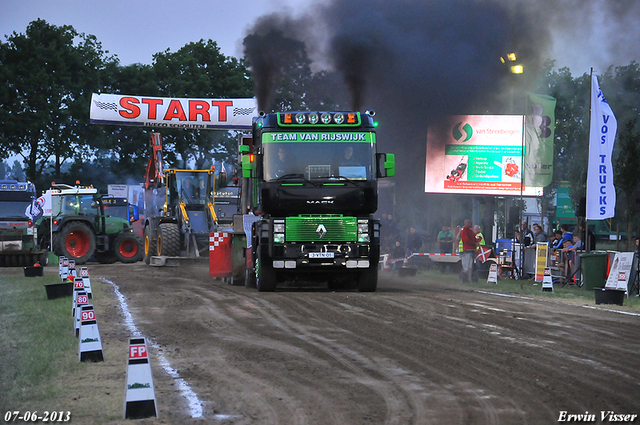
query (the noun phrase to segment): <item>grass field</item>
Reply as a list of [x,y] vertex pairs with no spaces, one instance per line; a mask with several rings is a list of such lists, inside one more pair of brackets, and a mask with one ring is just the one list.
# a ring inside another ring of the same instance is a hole
[[[79,341],[74,332],[74,319],[71,315],[72,307],[71,296],[48,301],[44,284],[60,282],[56,268],[47,267],[44,277],[24,277],[21,269],[0,269],[0,324],[0,416],[3,420],[7,411],[17,411],[22,414],[37,411],[40,416],[46,411],[70,412],[71,423],[116,423],[122,417],[126,368],[126,345],[106,344],[102,335],[105,361],[96,363],[78,362]],[[100,317],[100,304],[105,302],[101,286],[94,283],[92,289],[94,293],[93,302],[98,318]],[[122,355],[113,351],[113,347],[122,350]]]

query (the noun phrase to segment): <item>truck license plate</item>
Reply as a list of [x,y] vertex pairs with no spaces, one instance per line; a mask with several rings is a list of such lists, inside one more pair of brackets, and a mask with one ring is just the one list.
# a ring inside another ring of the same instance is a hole
[[334,258],[334,253],[332,252],[313,252],[309,253],[309,258]]

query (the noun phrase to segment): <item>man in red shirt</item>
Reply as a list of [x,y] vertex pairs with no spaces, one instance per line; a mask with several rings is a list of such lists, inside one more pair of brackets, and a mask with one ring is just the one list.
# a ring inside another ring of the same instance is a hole
[[478,243],[476,239],[476,235],[473,230],[469,219],[466,219],[459,236],[462,241],[463,250],[460,254],[461,257],[462,271],[459,276],[462,282],[469,281],[477,281],[477,277],[473,273],[473,265],[475,257],[475,253]]

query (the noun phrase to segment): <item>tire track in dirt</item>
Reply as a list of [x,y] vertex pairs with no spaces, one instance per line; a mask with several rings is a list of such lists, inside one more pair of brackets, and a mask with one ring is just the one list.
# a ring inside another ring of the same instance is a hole
[[[281,289],[274,293],[262,293],[213,281],[197,269],[190,278],[174,278],[175,271],[160,272],[171,282],[141,299],[146,287],[128,286],[145,328],[152,331],[185,370],[181,372],[207,406],[205,418],[225,418],[224,423],[243,424],[395,424],[464,423],[483,424],[532,424],[557,422],[559,409],[577,413],[607,409],[634,410],[639,392],[640,373],[630,360],[640,347],[635,318],[612,318],[603,311],[580,313],[581,307],[560,301],[507,299],[449,287],[381,280],[378,293],[369,294],[311,289]],[[177,344],[186,346],[179,353],[171,348]],[[147,288],[159,284],[146,279]]]
[[401,387],[393,388],[389,383],[381,380],[380,376],[388,378],[383,370],[373,363],[370,359],[351,348],[313,332],[287,318],[279,307],[265,299],[259,299],[258,301],[267,309],[261,311],[265,318],[273,325],[281,329],[286,333],[299,338],[316,349],[331,357],[346,370],[352,373],[355,381],[370,388],[375,392],[379,393],[387,408],[385,422],[389,425],[402,425],[414,422],[416,418],[412,415],[407,415],[407,411],[412,411],[416,406],[411,405],[412,400]]
[[[393,352],[379,343],[379,334],[368,334],[366,329],[359,329],[360,333],[344,329],[351,337],[350,343],[356,342],[361,345],[360,352],[378,352],[378,357],[372,357],[379,367],[379,371],[386,379],[402,388],[411,403],[412,411],[416,412],[416,417],[420,418],[418,422],[427,420],[424,415],[429,411],[428,420],[438,424],[447,419],[455,412],[459,412],[462,416],[470,410],[469,405],[476,401],[479,410],[484,412],[487,418],[486,422],[475,421],[475,423],[500,424],[497,412],[514,411],[521,419],[523,415],[522,410],[510,403],[505,403],[497,397],[487,396],[483,390],[469,382],[459,381],[431,366],[426,365],[422,359],[408,354],[411,350],[407,346]],[[336,303],[323,301],[323,308],[329,308],[334,318],[339,315],[358,314],[390,327],[386,318],[373,309],[369,312],[361,307],[347,306],[342,302]],[[433,343],[423,334],[409,333],[404,329],[398,328],[390,332],[402,334],[402,339],[416,346],[425,346]],[[399,356],[410,370],[427,369],[430,380],[426,376],[418,378],[414,372],[405,372],[397,374],[389,373],[389,370],[404,370],[397,362]],[[316,305],[311,305],[304,310],[311,317],[321,308]],[[442,352],[452,353],[452,346],[436,342]],[[474,353],[457,349],[457,353],[473,359]],[[430,389],[427,397],[415,389],[426,387]],[[305,308],[301,305],[312,302],[307,300],[296,300],[299,308]],[[489,401],[491,397],[499,402],[498,408]],[[393,355],[396,360],[391,360],[387,355]],[[482,372],[482,368],[478,367],[476,373]],[[444,418],[437,418],[440,413]],[[344,322],[349,322],[347,317]]]

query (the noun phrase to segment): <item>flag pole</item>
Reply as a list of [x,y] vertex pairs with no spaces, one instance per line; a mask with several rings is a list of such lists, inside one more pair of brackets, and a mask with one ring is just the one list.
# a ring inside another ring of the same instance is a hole
[[[589,98],[589,120],[588,131],[589,139],[591,134],[592,108],[592,99],[593,81],[592,83],[593,77],[593,67],[591,67],[590,70]],[[588,221],[586,211],[586,192],[585,195],[585,243],[586,245],[585,250],[588,254],[590,251],[590,241],[588,225]],[[590,148],[590,139],[588,144]]]

